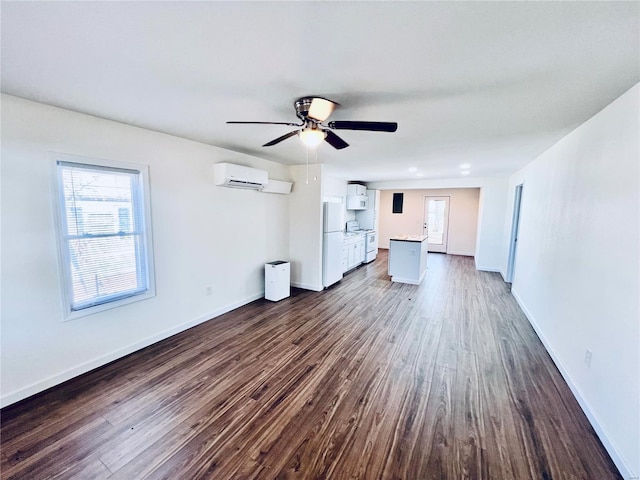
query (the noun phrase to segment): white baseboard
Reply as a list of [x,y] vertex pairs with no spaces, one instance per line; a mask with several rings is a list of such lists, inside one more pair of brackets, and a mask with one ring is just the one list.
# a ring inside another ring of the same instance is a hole
[[446,254],[451,255],[467,256],[474,257],[475,255],[475,253],[471,252],[453,251],[447,251]]
[[246,298],[197,317],[140,341],[67,370],[2,396],[0,400],[0,409],[59,384],[137,351],[197,325],[219,316],[265,296],[263,291]]
[[474,261],[476,268],[476,270],[483,271],[500,273],[500,269],[495,267],[485,266],[478,264],[477,257],[474,256]]
[[418,285],[421,283],[420,282],[414,279],[408,279],[395,276],[391,276],[391,281],[397,283],[401,283],[414,285]]
[[544,335],[541,331],[533,316],[528,310],[518,295],[515,289],[512,288],[511,292],[549,354],[586,416],[616,466],[625,480],[639,480],[638,475],[633,473],[615,447],[610,441],[606,432],[601,426],[578,387],[573,382],[569,373],[555,353],[553,349]]
[[478,265],[476,263],[476,269],[480,271],[482,271],[500,273],[500,269]]
[[303,283],[293,282],[291,282],[291,286],[293,287],[314,291],[321,291],[324,289],[323,286],[320,286]]

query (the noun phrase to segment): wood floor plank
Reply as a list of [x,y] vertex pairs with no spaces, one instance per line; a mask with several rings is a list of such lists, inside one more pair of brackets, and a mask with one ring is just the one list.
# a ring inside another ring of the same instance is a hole
[[30,479],[47,478],[72,469],[99,446],[112,428],[104,419],[97,416],[90,422],[84,422],[80,425],[73,425],[70,432],[60,432],[48,438],[46,430],[42,431],[40,439],[32,445],[23,450],[18,450],[9,457],[8,462],[2,465],[2,478],[12,479]]
[[430,254],[426,278],[420,286],[391,283],[386,270],[387,251],[374,262],[350,273],[339,283],[321,293],[293,289],[293,296],[278,302],[257,301],[2,410],[0,479],[169,479],[452,479],[592,479],[605,480],[621,478],[563,379],[498,273],[477,272],[472,258]]
[[53,477],[51,478],[58,480],[66,479],[71,480],[98,480],[110,477],[111,473],[109,469],[94,455],[90,455],[84,459],[74,463],[65,470],[62,470]]
[[430,413],[423,427],[426,431],[428,449],[424,452],[426,459],[418,478],[455,478],[454,455],[454,445],[453,424],[452,389],[457,371],[445,366],[437,366],[434,372],[427,408]]

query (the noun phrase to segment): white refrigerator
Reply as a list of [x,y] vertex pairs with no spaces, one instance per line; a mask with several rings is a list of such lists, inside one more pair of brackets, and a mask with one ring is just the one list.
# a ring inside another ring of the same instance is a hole
[[344,219],[344,207],[342,203],[324,202],[323,239],[323,285],[325,288],[337,282],[343,278],[342,265],[342,254]]

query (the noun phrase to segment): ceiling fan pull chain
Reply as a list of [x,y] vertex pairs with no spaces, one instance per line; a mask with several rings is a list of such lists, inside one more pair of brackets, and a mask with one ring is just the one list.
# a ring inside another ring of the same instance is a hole
[[307,156],[306,157],[306,183],[308,186],[309,180],[309,148],[307,145],[306,152]]

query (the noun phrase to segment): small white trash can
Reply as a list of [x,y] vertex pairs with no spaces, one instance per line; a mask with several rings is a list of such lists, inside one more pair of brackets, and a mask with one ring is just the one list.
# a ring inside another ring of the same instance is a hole
[[290,262],[283,261],[279,260],[265,264],[265,299],[272,301],[278,301],[290,296]]

